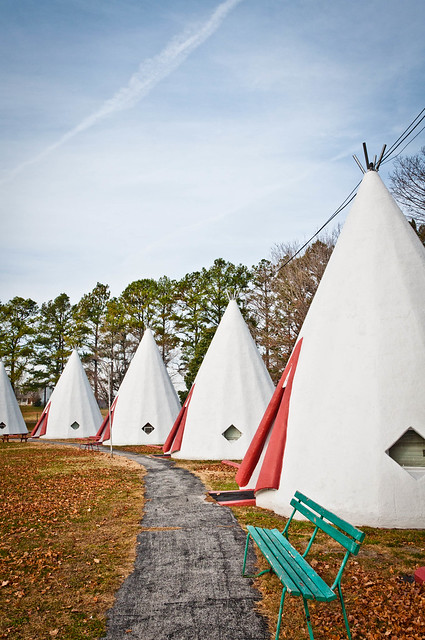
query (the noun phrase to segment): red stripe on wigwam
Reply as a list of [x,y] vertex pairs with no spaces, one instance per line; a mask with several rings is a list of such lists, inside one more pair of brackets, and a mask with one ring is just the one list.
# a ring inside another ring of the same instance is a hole
[[187,397],[163,446],[163,453],[172,453],[180,450],[184,432],[185,424],[186,424],[187,412],[190,402],[195,385],[194,383]]
[[280,406],[274,423],[273,428],[255,489],[257,491],[264,489],[278,489],[279,487],[284,454],[286,444],[289,409],[293,382],[302,344],[301,338],[296,345],[285,369],[284,376],[287,372],[287,381]]

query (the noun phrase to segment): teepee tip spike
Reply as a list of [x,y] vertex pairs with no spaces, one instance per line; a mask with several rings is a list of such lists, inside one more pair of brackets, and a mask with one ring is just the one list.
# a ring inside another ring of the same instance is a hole
[[354,156],[352,156],[355,161],[363,174],[367,173],[366,172],[366,171],[359,160],[355,154],[352,155]]
[[387,145],[385,143],[382,148],[381,153],[377,162],[376,163],[375,168],[377,172],[383,159],[386,148]]
[[[386,144],[384,144],[380,154],[379,159],[377,159],[377,155],[375,155],[372,163],[369,159],[366,143],[363,141],[363,148],[365,159],[366,167],[367,171],[373,171],[377,172],[383,159],[386,147]],[[353,156],[358,165],[364,174],[365,172],[362,166],[357,157]]]
[[367,147],[365,142],[363,142],[363,149],[365,160],[367,170],[373,170],[373,163],[370,163],[368,155]]
[[235,287],[231,290],[230,291],[228,287],[226,290],[226,294],[229,302],[232,301],[236,301],[239,291],[239,289]]

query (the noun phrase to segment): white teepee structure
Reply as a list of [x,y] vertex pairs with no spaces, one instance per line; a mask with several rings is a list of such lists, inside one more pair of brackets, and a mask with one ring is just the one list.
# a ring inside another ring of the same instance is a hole
[[5,370],[4,364],[0,360],[0,436],[4,435],[23,434],[27,433],[27,428],[13,390],[9,379]]
[[[163,444],[168,434],[169,430],[180,410],[180,403],[163,361],[151,330],[146,329],[119,389],[111,410],[112,434],[112,445],[156,445]],[[105,444],[109,444],[110,433],[109,428],[109,416],[107,416],[98,433]]]
[[76,350],[74,349],[39,420],[31,433],[31,437],[44,437],[48,439],[57,439],[84,438],[95,435],[102,421],[102,417],[92,390]]
[[238,308],[236,301],[231,300],[222,318],[196,377],[191,393],[164,446],[164,451],[172,453],[173,457],[185,459],[242,459],[273,391],[273,384],[261,357]]
[[[268,421],[265,416],[238,473],[240,485],[256,487],[257,505],[287,516],[290,510],[289,503],[296,489],[355,524],[391,527],[425,527],[425,292],[425,249],[376,172],[370,169],[365,175],[353,205],[305,320],[290,362],[278,387],[285,387],[276,418]],[[272,452],[277,442],[280,448],[280,459]]]

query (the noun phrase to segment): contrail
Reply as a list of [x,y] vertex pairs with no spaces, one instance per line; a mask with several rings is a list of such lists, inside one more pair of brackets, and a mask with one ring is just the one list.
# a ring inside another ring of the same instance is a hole
[[149,94],[154,87],[183,63],[189,55],[208,39],[220,26],[230,11],[243,0],[226,0],[219,5],[205,23],[195,31],[188,30],[173,38],[165,48],[157,55],[142,62],[137,70],[130,78],[128,84],[120,89],[95,112],[89,116],[36,156],[20,164],[5,177],[0,180],[1,185],[11,180],[25,168],[40,161],[78,134],[90,128],[100,121],[119,111],[132,108],[144,97]]

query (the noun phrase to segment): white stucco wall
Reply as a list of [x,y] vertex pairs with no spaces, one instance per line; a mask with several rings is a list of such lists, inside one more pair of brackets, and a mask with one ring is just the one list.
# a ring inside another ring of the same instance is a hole
[[[178,398],[150,329],[147,328],[118,391],[112,427],[112,444],[117,445],[156,445],[163,444],[180,410],[180,404]],[[148,422],[155,428],[150,434],[146,434],[142,428]],[[102,443],[108,446],[109,440]]]
[[0,422],[3,422],[6,426],[2,429],[0,429],[0,435],[27,433],[27,428],[10,382],[4,367],[3,362],[0,361]]
[[[173,457],[185,459],[241,459],[246,451],[274,390],[273,383],[239,310],[236,302],[232,299],[228,306],[203,361],[196,378],[194,391],[188,410],[181,450],[173,454]],[[222,434],[230,425],[234,425],[243,434],[238,440],[228,441]]]
[[293,386],[288,423],[288,435],[279,490],[260,491],[257,495],[257,504],[285,515],[290,512],[289,502],[297,489],[354,524],[393,527],[425,527],[425,477],[415,479],[387,455],[386,451],[410,426],[425,438],[425,250],[376,172],[368,172],[365,176],[301,331],[303,343]]
[[[48,439],[66,439],[86,437],[95,435],[102,422],[102,417],[91,387],[77,352],[74,349],[49,400],[50,406],[45,436],[40,436]],[[75,422],[80,425],[78,429],[74,429],[69,426]]]

